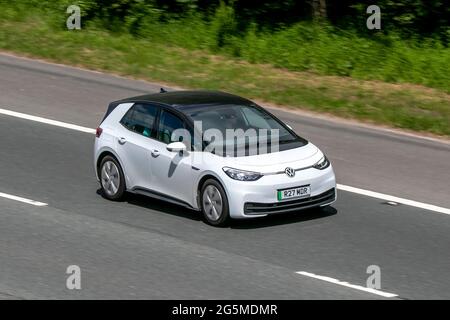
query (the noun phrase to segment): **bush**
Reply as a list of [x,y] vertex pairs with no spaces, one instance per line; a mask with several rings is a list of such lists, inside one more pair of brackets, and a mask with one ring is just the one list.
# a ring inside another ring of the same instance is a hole
[[[80,5],[82,9],[82,28],[92,27],[127,34],[161,44],[181,47],[193,50],[198,49],[241,58],[252,63],[270,64],[277,67],[295,71],[310,71],[318,74],[344,76],[393,82],[409,82],[443,89],[450,93],[450,78],[448,71],[450,64],[450,49],[439,37],[427,38],[417,36],[406,39],[402,38],[401,33],[389,33],[375,32],[363,35],[352,29],[341,29],[327,23],[306,21],[299,22],[288,25],[278,25],[275,29],[250,21],[244,24],[240,21],[245,15],[241,12],[237,13],[233,6],[220,2],[214,12],[202,12],[198,10],[201,0],[174,0],[164,3],[158,0],[59,0],[44,2],[37,0],[23,0],[12,4],[4,0],[0,0],[5,3],[5,14],[19,16],[31,8],[45,12],[60,28],[65,28],[65,8],[72,3]],[[260,14],[268,14],[265,8]],[[17,10],[9,10],[15,6]]]

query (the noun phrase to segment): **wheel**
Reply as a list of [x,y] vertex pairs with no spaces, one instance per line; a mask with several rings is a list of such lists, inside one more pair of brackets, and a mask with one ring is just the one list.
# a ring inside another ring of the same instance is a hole
[[102,190],[104,197],[110,200],[116,201],[121,199],[125,192],[125,182],[124,175],[122,169],[120,165],[116,159],[110,156],[105,156],[102,160],[100,166],[100,182]]
[[208,179],[203,185],[201,191],[201,207],[204,217],[208,223],[214,226],[225,226],[229,221],[229,207],[227,198],[224,190],[220,183],[212,179]]

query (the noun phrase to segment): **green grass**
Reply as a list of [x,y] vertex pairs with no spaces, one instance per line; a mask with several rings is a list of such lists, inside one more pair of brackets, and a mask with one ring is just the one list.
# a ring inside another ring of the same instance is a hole
[[[448,49],[423,49],[422,54],[430,50],[430,56],[417,56],[404,44],[395,44],[400,55],[384,66],[381,72],[372,72],[370,78],[358,65],[366,60],[366,71],[377,70],[376,58],[370,54],[371,47],[366,48],[367,56],[352,55],[352,47],[345,48],[344,42],[354,42],[353,47],[363,46],[355,37],[345,41],[343,36],[323,33],[319,39],[313,40],[300,53],[286,40],[290,38],[282,33],[263,36],[250,32],[243,38],[230,38],[225,46],[217,47],[212,35],[215,31],[206,29],[195,23],[186,22],[181,28],[179,20],[164,25],[152,23],[143,28],[138,38],[123,32],[109,32],[92,24],[79,31],[64,30],[65,12],[58,16],[43,13],[43,9],[27,11],[3,4],[0,14],[0,49],[57,62],[74,65],[191,88],[220,89],[250,98],[301,109],[309,110],[401,128],[441,135],[450,136],[450,99],[448,83]],[[400,76],[406,79],[417,78],[415,82],[435,87],[433,88],[398,81]],[[316,50],[323,52],[323,60],[307,54],[306,50]],[[377,54],[389,56],[388,49],[378,44]],[[341,43],[341,50],[330,42],[334,38]],[[392,76],[397,83],[381,82]],[[403,64],[412,66],[401,74]],[[346,57],[352,59],[352,68],[346,63]],[[436,72],[443,75],[434,79],[430,76]],[[412,59],[421,59],[419,63],[411,64]],[[269,55],[276,56],[275,60],[267,59]],[[245,42],[253,45],[245,47]],[[323,73],[338,74],[332,76]],[[332,66],[336,71],[329,71]],[[241,41],[241,47],[236,46]]]

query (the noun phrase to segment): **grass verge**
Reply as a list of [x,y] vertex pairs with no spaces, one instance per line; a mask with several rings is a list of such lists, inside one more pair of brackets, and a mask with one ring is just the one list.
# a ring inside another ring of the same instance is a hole
[[367,81],[346,77],[317,75],[313,73],[291,71],[275,67],[269,64],[254,64],[226,55],[215,55],[206,50],[187,49],[160,41],[151,41],[126,34],[117,34],[93,28],[89,28],[78,31],[68,31],[56,24],[40,11],[29,10],[25,15],[12,12],[0,13],[0,49],[46,59],[55,62],[74,65],[149,80],[170,83],[189,88],[219,89],[251,98],[291,107],[332,114],[340,117],[354,119],[406,129],[450,137],[450,95],[444,90],[436,89],[410,84],[394,84],[377,81]]

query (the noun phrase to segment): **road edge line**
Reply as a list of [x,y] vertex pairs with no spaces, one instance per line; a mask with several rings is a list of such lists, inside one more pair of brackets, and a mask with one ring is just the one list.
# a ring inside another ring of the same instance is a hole
[[77,125],[59,121],[31,115],[0,108],[0,114],[2,114],[31,121],[38,122],[64,128],[87,133],[95,134],[96,130],[94,129],[89,128]]
[[0,197],[3,198],[20,202],[36,206],[40,207],[44,206],[48,206],[48,204],[46,203],[41,202],[25,198],[17,196],[4,193],[0,192]]
[[[395,202],[406,205],[440,213],[450,215],[450,209],[416,201],[367,190],[350,186],[339,184],[337,184],[337,189],[343,191],[354,193],[374,198]],[[94,129],[59,121],[31,115],[0,108],[0,114],[6,115],[19,118],[46,124],[86,133],[95,134],[96,130]]]
[[337,184],[337,189],[340,190],[358,194],[387,201],[390,201],[406,205],[423,209],[436,212],[445,214],[450,215],[450,209],[416,201],[398,197],[376,192],[349,186],[340,184]]

